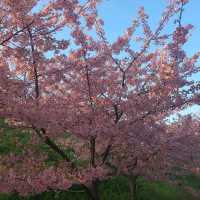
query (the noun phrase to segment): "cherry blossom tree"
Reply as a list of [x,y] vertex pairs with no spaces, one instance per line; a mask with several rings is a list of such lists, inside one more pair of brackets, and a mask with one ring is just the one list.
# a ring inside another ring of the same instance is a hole
[[[71,0],[56,0],[48,2],[41,8],[37,7],[42,3],[37,0],[24,1],[8,0],[2,0],[0,4],[1,14],[0,55],[1,59],[0,64],[0,117],[13,120],[29,132],[33,146],[27,146],[26,150],[19,155],[11,154],[1,157],[0,180],[0,192],[18,192],[22,195],[38,193],[52,189],[66,190],[74,184],[79,184],[83,186],[93,200],[99,200],[98,185],[100,181],[123,173],[132,179],[139,175],[161,177],[166,165],[167,159],[177,156],[178,152],[169,150],[172,144],[176,150],[181,143],[173,142],[174,135],[169,135],[164,120],[172,114],[179,111],[192,104],[199,104],[199,83],[189,78],[199,71],[198,60],[200,55],[199,51],[190,58],[182,48],[187,41],[192,25],[182,25],[183,8],[189,1],[179,0],[170,1],[163,13],[160,22],[155,30],[151,29],[148,22],[148,15],[143,8],[139,9],[138,15],[126,30],[113,44],[107,39],[103,21],[98,14],[98,6],[101,0],[89,0],[85,1]],[[53,166],[44,165],[47,158],[44,152],[38,152],[32,147],[41,141],[62,158]],[[171,33],[164,33],[164,27],[174,16],[176,20],[176,29]],[[66,148],[73,148],[73,158],[65,152]],[[141,27],[143,31],[137,38],[136,29]],[[136,42],[141,43],[141,48],[133,48]],[[63,39],[58,37],[59,32],[66,35]],[[175,134],[181,134],[177,128]],[[12,122],[10,126],[15,126]],[[191,135],[196,133],[191,131]]]

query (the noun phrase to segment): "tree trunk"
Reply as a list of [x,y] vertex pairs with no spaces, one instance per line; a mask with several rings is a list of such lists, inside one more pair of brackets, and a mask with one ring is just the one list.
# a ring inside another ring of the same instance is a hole
[[132,200],[137,200],[137,180],[138,176],[137,176],[132,175],[128,176],[129,192],[129,199]]
[[85,187],[86,190],[91,200],[100,200],[100,198],[98,188],[98,182],[99,184],[98,180],[94,180],[89,187]]

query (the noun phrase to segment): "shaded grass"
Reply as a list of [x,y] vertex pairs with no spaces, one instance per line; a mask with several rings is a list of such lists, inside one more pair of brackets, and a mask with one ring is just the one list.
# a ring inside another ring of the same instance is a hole
[[[21,155],[29,149],[30,149],[34,152],[39,154],[38,155],[42,153],[47,155],[47,159],[45,161],[46,166],[50,166],[54,165],[60,161],[64,160],[63,159],[60,155],[51,149],[50,149],[48,145],[43,143],[42,141],[38,141],[37,143],[33,144],[31,141],[31,134],[34,134],[29,130],[23,130],[23,131],[17,128],[10,128],[8,124],[6,124],[4,120],[0,118],[0,127],[1,131],[0,136],[0,155],[5,156],[12,153],[12,154],[17,155]],[[75,157],[75,153],[73,149],[69,147],[70,148],[66,148],[62,147],[62,149],[69,158],[76,161]]]
[[[145,179],[140,178],[138,182],[138,187],[137,200],[197,200],[190,194],[181,189],[182,188],[172,186],[166,183],[160,182],[150,182],[143,180]],[[61,191],[55,192],[46,192],[36,196],[28,197],[20,197],[16,195],[6,195],[0,194],[0,200],[36,200],[34,199],[41,200],[89,200],[87,195],[82,188],[78,186],[75,186],[69,189],[71,190],[65,192]],[[101,184],[99,188],[102,200],[128,200],[129,195],[128,192],[128,185],[126,177],[116,177],[112,179],[107,181],[106,181]],[[193,184],[193,179],[192,179],[184,177],[190,182],[188,183]]]
[[[200,191],[200,175],[199,175],[189,174],[191,175],[179,177],[179,180],[183,183],[181,184],[185,185],[189,186],[198,191]],[[199,198],[200,200],[200,197]]]
[[12,129],[5,123],[3,119],[0,119],[0,127],[1,131],[0,136],[0,155],[5,155],[10,153],[14,153],[18,155],[18,154],[22,153],[24,149],[26,144],[29,142],[30,138],[30,133],[27,131],[23,131],[16,128],[12,128]]

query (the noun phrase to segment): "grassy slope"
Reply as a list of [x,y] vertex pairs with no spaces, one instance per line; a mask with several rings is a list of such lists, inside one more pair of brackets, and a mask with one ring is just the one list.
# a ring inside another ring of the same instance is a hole
[[[190,194],[179,188],[160,182],[148,182],[140,179],[138,183],[138,200],[197,200]],[[20,132],[16,128],[16,130],[11,129],[5,124],[3,120],[0,120],[1,135],[0,136],[0,154],[3,155],[13,152],[20,154],[23,148],[19,149],[16,145],[16,141],[20,142],[22,145],[21,147],[28,145],[29,137],[29,133],[25,132]],[[21,198],[16,195],[10,195],[0,194],[0,200],[34,200],[32,199],[51,200],[55,199],[64,200],[87,200],[88,198],[87,196],[81,188],[72,188],[66,192],[49,192],[38,195],[34,197]],[[103,200],[124,200],[128,199],[128,191],[127,182],[124,177],[118,177],[105,182],[101,184],[100,188],[100,192]],[[196,190],[200,190],[200,177],[192,175],[187,177],[181,177],[180,179],[183,185],[190,186]],[[56,161],[60,158],[52,152],[47,150],[47,146],[40,146],[38,149],[48,151],[50,163]],[[198,199],[200,200],[200,196]]]

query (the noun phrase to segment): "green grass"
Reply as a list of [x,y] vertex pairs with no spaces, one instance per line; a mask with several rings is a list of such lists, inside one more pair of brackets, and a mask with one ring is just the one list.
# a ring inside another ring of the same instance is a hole
[[22,153],[27,143],[29,142],[30,138],[30,133],[27,131],[22,131],[18,129],[12,129],[3,121],[5,120],[0,119],[0,127],[2,131],[2,132],[0,136],[0,153],[1,155],[5,155],[11,153],[19,154]]
[[[31,134],[29,130],[25,130],[23,131],[19,129],[15,128],[11,128],[3,121],[5,120],[0,119],[0,126],[1,130],[3,130],[0,136],[0,155],[4,155],[4,156],[11,153],[17,155],[23,154],[26,150],[27,149],[31,149],[36,153],[41,154],[39,153],[47,154],[47,158],[45,162],[47,166],[53,165],[59,162],[60,161],[62,161],[62,157],[58,154],[48,147],[48,145],[43,143],[44,142],[38,142],[37,144],[33,144],[30,140],[31,136]],[[73,160],[75,160],[75,153],[73,149],[71,148],[64,148],[65,147],[62,148],[66,155]],[[77,162],[78,164],[78,159]]]
[[[150,183],[142,179],[138,181],[139,186],[137,196],[137,200],[197,200],[192,195],[177,187],[174,187],[166,183],[160,182],[154,182]],[[78,187],[72,187],[69,191],[65,192],[59,191],[61,192],[46,192],[42,194],[33,197],[29,197],[23,198],[16,195],[0,195],[0,200],[36,200],[34,199],[41,200],[87,200],[89,199],[87,195],[82,188]],[[117,177],[105,182],[101,184],[99,188],[102,200],[128,200],[128,192],[127,181],[125,177]],[[192,185],[193,180],[189,181]]]
[[200,175],[197,175],[191,174],[187,176],[179,177],[179,178],[181,181],[183,185],[185,185],[189,186],[198,191],[200,191]]
[[[182,189],[182,187],[177,187],[161,182],[149,182],[144,180],[141,177],[138,181],[138,185],[137,200],[197,200],[193,196]],[[5,155],[10,153],[14,153],[19,155],[23,153],[27,146],[31,149],[30,137],[31,133],[27,131],[23,131],[16,129],[11,129],[4,121],[0,119],[0,128],[3,129],[3,133],[0,134],[0,155]],[[0,200],[59,200],[87,200],[89,199],[87,195],[82,188],[75,186],[77,187],[72,187],[69,191],[47,192],[35,196],[23,198],[15,194],[0,194]],[[126,177],[116,177],[112,179],[104,182],[100,184],[99,190],[101,195],[101,200],[128,200],[128,185]],[[53,165],[61,160],[60,156],[55,153],[48,148],[48,146],[40,143],[36,146],[32,146],[36,151],[41,152],[41,151],[47,153],[48,157],[46,161],[45,161],[47,165]],[[200,190],[200,177],[192,174],[184,177],[177,177],[181,182],[183,186],[189,186],[196,190]],[[64,149],[67,154],[74,160],[74,153],[73,149]]]
[[192,195],[186,192],[182,189],[174,186],[172,186],[166,183],[161,182],[157,182],[153,183],[145,182],[147,183],[144,183],[138,195],[138,199],[141,200],[193,200],[194,198]]

